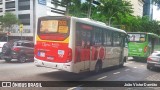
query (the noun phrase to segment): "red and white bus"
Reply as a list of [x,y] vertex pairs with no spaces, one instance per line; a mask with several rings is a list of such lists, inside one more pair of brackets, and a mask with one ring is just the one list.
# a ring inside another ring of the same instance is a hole
[[123,66],[124,62],[126,61],[127,57],[128,56],[124,55],[125,51],[124,52],[125,44],[125,39],[127,35],[125,31],[116,28],[110,27],[102,23],[88,19],[74,17],[60,16],[45,16],[47,17],[43,17],[39,18],[38,23],[37,31],[35,37],[35,58],[34,56],[36,66],[42,66],[66,71],[76,73],[87,71],[93,71],[98,72],[102,69],[104,68],[118,65]]

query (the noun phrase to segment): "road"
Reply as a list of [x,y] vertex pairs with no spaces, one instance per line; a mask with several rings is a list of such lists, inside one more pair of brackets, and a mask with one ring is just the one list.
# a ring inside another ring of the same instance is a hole
[[[104,70],[100,73],[99,74],[87,73],[76,74],[70,73],[64,71],[60,71],[48,68],[38,67],[35,66],[33,62],[21,63],[16,62],[18,61],[14,61],[7,63],[3,60],[0,60],[0,81],[160,81],[160,70],[147,70],[146,67],[146,63],[142,62],[132,61],[134,60],[128,60],[127,63],[124,64],[124,67],[120,68],[112,68]],[[67,90],[65,89],[72,90],[84,90],[84,86],[77,89],[77,87],[68,87],[64,89],[63,88],[65,87],[61,87],[62,90]],[[85,89],[92,90],[105,90],[106,87],[102,88],[103,87],[92,88],[92,89],[88,87],[89,88],[85,88]],[[132,88],[126,88],[121,87],[122,89],[131,90],[138,90],[140,89]],[[150,88],[150,87],[146,90],[154,90],[155,88]],[[147,89],[145,88],[141,88],[141,90],[145,90]],[[116,88],[111,88],[111,90],[113,90]],[[156,88],[158,90],[160,89],[160,88]]]

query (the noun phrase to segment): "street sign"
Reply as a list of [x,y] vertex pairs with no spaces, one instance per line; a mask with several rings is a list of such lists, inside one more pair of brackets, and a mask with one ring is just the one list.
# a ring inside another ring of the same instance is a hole
[[19,29],[21,33],[23,30],[23,24],[20,24]]

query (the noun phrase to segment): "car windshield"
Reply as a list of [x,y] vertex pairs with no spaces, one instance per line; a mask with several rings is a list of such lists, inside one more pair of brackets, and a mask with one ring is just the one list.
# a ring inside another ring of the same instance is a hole
[[14,46],[22,46],[22,42],[16,42],[15,41]]

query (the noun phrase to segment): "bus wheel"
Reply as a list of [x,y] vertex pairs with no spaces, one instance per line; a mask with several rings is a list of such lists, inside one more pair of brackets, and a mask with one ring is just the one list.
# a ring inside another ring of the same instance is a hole
[[125,57],[122,62],[119,66],[122,67],[124,66],[124,62],[126,59]]
[[102,69],[102,62],[100,61],[98,61],[95,66],[95,73],[99,73]]

